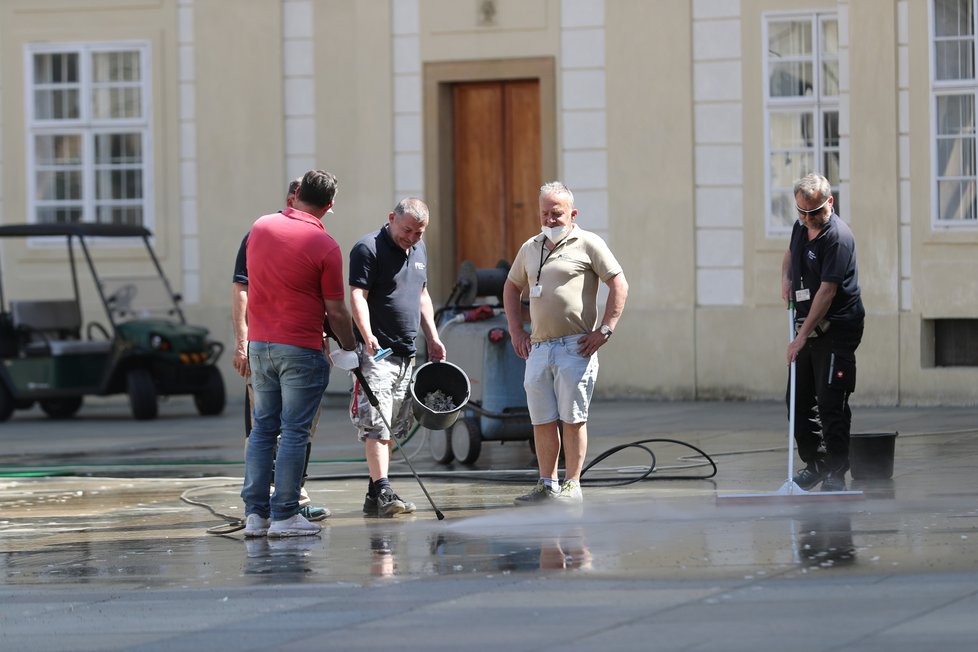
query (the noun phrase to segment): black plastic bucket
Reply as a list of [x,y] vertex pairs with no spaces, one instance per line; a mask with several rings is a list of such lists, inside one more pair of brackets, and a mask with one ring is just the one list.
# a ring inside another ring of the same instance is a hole
[[890,479],[893,473],[895,442],[898,432],[888,432],[884,433],[869,433],[851,434],[849,455],[850,465],[850,472],[854,480],[869,480]]
[[[411,388],[412,402],[412,409],[414,416],[421,425],[431,430],[444,430],[452,426],[467,403],[470,395],[470,386],[468,378],[462,369],[451,363],[443,361],[426,363],[417,368]],[[451,400],[454,405],[451,409],[442,411],[432,408],[425,404],[425,400],[431,393],[439,391]]]

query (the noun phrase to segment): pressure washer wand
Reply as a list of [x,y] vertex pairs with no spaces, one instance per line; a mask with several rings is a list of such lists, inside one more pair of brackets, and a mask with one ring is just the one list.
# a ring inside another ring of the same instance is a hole
[[398,443],[388,420],[379,406],[379,402],[367,383],[359,367],[352,370],[364,392],[369,402],[378,413],[391,435],[391,439],[394,445],[401,453],[404,459],[433,509],[438,520],[444,520],[444,514],[438,509],[417,472],[416,472],[407,455]]

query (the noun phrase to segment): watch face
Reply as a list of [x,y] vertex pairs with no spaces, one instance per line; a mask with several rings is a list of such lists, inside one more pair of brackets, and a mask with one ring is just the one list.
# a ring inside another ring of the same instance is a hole
[[606,325],[602,325],[599,330],[604,335],[609,335],[612,333],[612,329],[608,326]]

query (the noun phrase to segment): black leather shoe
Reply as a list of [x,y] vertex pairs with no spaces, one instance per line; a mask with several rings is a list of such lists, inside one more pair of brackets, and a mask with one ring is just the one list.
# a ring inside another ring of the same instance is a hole
[[811,462],[801,471],[793,477],[793,482],[799,486],[802,490],[808,490],[814,487],[824,480],[826,473],[822,465],[817,462]]
[[846,491],[847,489],[845,479],[845,471],[833,471],[826,474],[821,487],[821,491],[825,492],[836,491]]

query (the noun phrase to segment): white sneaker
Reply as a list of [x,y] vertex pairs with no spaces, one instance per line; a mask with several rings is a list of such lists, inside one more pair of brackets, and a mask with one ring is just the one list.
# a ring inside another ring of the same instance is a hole
[[583,503],[583,494],[579,482],[572,480],[566,480],[561,484],[561,489],[557,497],[558,501],[562,503],[579,504]]
[[270,519],[261,517],[257,514],[253,513],[247,515],[244,532],[244,536],[249,538],[256,537],[265,537],[268,531],[270,524]]
[[305,536],[318,534],[321,530],[320,526],[310,522],[300,514],[296,514],[288,519],[273,521],[267,531],[267,535],[272,538],[282,537]]
[[300,495],[298,503],[299,506],[302,507],[310,504],[311,500],[305,488],[303,486],[300,490]]

